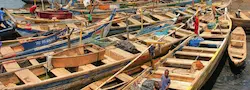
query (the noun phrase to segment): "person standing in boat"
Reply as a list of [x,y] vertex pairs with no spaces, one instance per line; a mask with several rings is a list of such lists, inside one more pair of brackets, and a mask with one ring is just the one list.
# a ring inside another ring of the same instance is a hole
[[7,28],[9,26],[6,22],[4,18],[5,12],[4,13],[4,9],[5,8],[1,7],[0,12],[0,26],[2,29],[1,24],[5,24],[3,25]]
[[29,10],[30,10],[30,12],[34,17],[35,15],[35,11],[37,7],[37,5],[32,5],[34,6],[31,6]]
[[171,82],[170,81],[169,75],[169,71],[167,68],[161,78],[161,89],[159,90],[168,90],[169,87]]

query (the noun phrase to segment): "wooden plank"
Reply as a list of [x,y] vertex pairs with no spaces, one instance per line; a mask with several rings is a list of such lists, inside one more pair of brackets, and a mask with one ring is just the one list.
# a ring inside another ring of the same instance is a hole
[[160,20],[161,21],[168,20],[170,18],[165,17],[155,14],[153,15],[152,16]]
[[242,19],[250,20],[250,18],[243,13],[241,11],[240,15]]
[[176,31],[178,31],[188,34],[193,34],[194,32],[189,30],[183,29],[179,29]]
[[77,19],[83,21],[88,21],[86,19],[80,16],[73,16]]
[[75,25],[76,24],[71,23],[67,23],[69,24],[65,24],[69,27],[76,28],[80,28]]
[[147,22],[151,23],[155,22],[155,21],[148,17],[143,15],[143,20],[145,20]]
[[3,56],[4,55],[15,53],[13,49],[9,46],[5,46],[0,48],[0,52]]
[[210,31],[212,32],[221,33],[222,32],[223,33],[227,33],[231,30],[227,29],[214,29]]
[[129,22],[130,21],[136,25],[140,25],[141,23],[141,22],[137,20],[132,18],[128,18]]
[[[189,87],[190,87],[192,83],[183,81],[175,80],[171,80],[171,83],[169,87],[171,89],[181,90],[185,90]],[[152,78],[152,80],[160,82],[162,80],[159,78]]]
[[91,47],[86,47],[87,50],[89,50],[94,53],[99,52],[99,51]]
[[[172,66],[172,65],[176,67],[177,66],[183,68],[191,68],[192,63],[196,61],[195,60],[187,59],[172,58],[171,58],[168,58],[166,62],[168,65],[168,66]],[[205,61],[201,60],[202,64],[206,66],[207,64],[208,66],[209,61]]]
[[0,89],[6,88],[5,87],[5,86],[1,81],[0,83]]
[[110,51],[120,55],[124,57],[129,57],[134,56],[134,55],[130,53],[119,48],[115,48],[117,49],[110,50]]
[[193,14],[196,12],[191,9],[186,9],[186,12]]
[[205,40],[201,42],[200,43],[200,44],[213,45],[218,45],[216,46],[221,45],[222,41],[215,41]]
[[87,71],[92,70],[96,68],[97,67],[91,64],[87,64],[87,65],[80,66],[78,67],[78,71]]
[[217,50],[217,48],[211,48],[197,47],[185,46],[181,49],[184,50],[185,49],[190,50],[194,50],[203,51],[216,52]]
[[56,69],[52,69],[51,71],[54,75],[58,77],[63,76],[70,74],[70,72],[64,68],[54,68]]
[[28,69],[25,69],[20,71],[15,72],[15,73],[25,84],[30,83],[38,83],[42,81],[34,74]]
[[187,16],[191,15],[187,13],[179,10],[175,11],[183,15]]
[[178,16],[176,15],[171,12],[167,12],[165,15],[169,16],[171,18],[176,18]]
[[179,40],[179,39],[169,36],[165,36],[167,37],[163,38],[171,42]]
[[147,46],[145,45],[143,45],[133,42],[132,43],[136,48],[137,49],[142,52],[147,49]]
[[39,62],[35,59],[30,59],[29,62],[33,65],[39,65]]
[[120,27],[126,27],[126,22],[125,24],[122,20],[121,22],[117,23]]
[[21,68],[17,62],[14,60],[10,60],[12,61],[7,61],[3,62],[3,65],[6,71],[9,72],[14,71],[20,69],[21,69]]
[[197,57],[195,56],[206,57],[210,57],[210,58],[214,56],[214,54],[212,53],[206,53],[196,52],[182,51],[178,51],[174,54],[182,55],[193,56]]
[[125,82],[129,82],[129,81],[133,80],[133,77],[130,76],[124,73],[122,73],[118,75],[115,77]]
[[203,32],[205,33],[200,34],[201,37],[206,38],[225,38],[227,36],[224,34],[214,34]]

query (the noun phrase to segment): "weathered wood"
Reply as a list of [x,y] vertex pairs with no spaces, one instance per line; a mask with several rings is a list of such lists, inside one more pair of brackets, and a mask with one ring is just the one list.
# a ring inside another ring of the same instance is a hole
[[169,16],[171,18],[176,18],[178,16],[176,15],[171,12],[167,12],[165,15]]
[[126,22],[125,24],[122,20],[121,22],[117,23],[120,27],[126,27]]
[[3,65],[6,71],[9,72],[17,70],[21,68],[17,62],[15,61],[17,60],[10,60],[12,61],[7,61],[3,62]]
[[181,51],[177,51],[175,54],[181,55],[194,56],[206,57],[210,57],[210,58],[214,56],[214,54],[212,53],[208,53],[194,52]]
[[147,22],[151,23],[155,22],[155,21],[148,17],[143,15],[143,20],[145,20]]
[[241,12],[240,15],[241,18],[243,19],[250,20],[250,18],[248,16]]
[[141,22],[137,20],[132,18],[128,18],[129,22],[130,21],[136,25],[140,25],[141,23]]
[[125,82],[129,82],[129,81],[133,80],[133,77],[130,76],[124,73],[122,73],[118,75],[115,77]]
[[54,75],[58,77],[67,75],[71,74],[69,71],[64,68],[54,68],[56,69],[52,69],[51,71]]
[[[166,62],[169,66],[175,65],[173,66],[177,67],[178,65],[178,67],[185,68],[191,68],[192,63],[196,61],[196,60],[185,59],[173,58],[168,58]],[[202,61],[201,59],[202,64],[204,65],[208,65],[208,61]]]
[[35,59],[30,59],[29,61],[32,65],[36,66],[34,65],[39,65],[39,62]]
[[27,69],[26,69],[19,71],[15,72],[15,73],[25,84],[30,83],[38,83],[42,81],[34,74],[29,70]]
[[169,18],[155,14],[153,15],[152,16],[160,20],[161,21],[168,20]]
[[2,55],[12,54],[15,53],[13,49],[9,46],[2,46],[4,47],[0,47],[0,51]]
[[216,46],[221,45],[222,41],[213,41],[205,40],[201,42],[200,43],[200,44],[213,45],[218,45]]
[[216,52],[218,50],[215,48],[210,48],[198,47],[184,46],[182,49],[182,50],[187,49],[188,50],[192,50],[203,51]]

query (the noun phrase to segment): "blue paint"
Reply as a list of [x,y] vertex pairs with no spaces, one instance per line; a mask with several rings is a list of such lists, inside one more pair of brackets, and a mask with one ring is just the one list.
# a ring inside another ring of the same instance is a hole
[[19,33],[17,34],[20,34],[22,36],[26,36],[38,33],[41,33],[41,31],[35,30],[28,30],[20,28],[16,28],[15,31]]

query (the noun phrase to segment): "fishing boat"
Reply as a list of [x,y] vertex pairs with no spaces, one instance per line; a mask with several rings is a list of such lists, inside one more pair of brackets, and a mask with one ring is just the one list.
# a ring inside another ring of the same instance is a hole
[[[152,67],[149,68],[138,77],[137,77],[124,87],[123,89],[128,90],[126,89],[154,87],[152,86],[146,86],[148,87],[142,86],[146,84],[143,84],[148,82],[148,80],[152,80],[157,82],[160,83],[161,79],[161,77],[164,73],[167,68],[169,71],[169,76],[171,80],[171,85],[170,83],[169,89],[179,89],[184,90],[182,89],[196,90],[201,89],[201,88],[211,76],[216,68],[224,53],[228,44],[231,28],[232,26],[230,18],[227,14],[223,15],[219,17],[219,22],[215,27],[210,30],[206,30],[196,37],[192,36],[187,39],[182,43],[170,52],[161,58],[161,60],[155,64],[155,69],[151,68]],[[214,23],[214,20],[210,21]]]
[[[44,58],[35,58],[35,56],[32,58],[29,57],[29,62],[31,62],[37,65],[31,66],[29,66],[21,69],[15,67],[20,67],[18,63],[22,63],[17,59],[16,58],[16,62],[12,60],[11,61],[7,60],[0,60],[5,62],[2,63],[4,64],[14,64],[12,63],[7,63],[10,62],[14,62],[15,66],[14,70],[5,74],[5,73],[1,74],[4,80],[3,81],[0,79],[1,82],[4,83],[4,86],[12,85],[16,84],[18,86],[8,87],[3,87],[3,89],[45,89],[49,88],[58,89],[64,89],[76,86],[77,85],[84,84],[94,81],[90,78],[96,79],[115,72],[115,71],[119,70],[120,67],[125,65],[131,60],[135,58],[140,53],[132,53],[112,45],[105,47],[105,56],[104,54],[105,59],[101,60],[95,60],[95,62],[72,68],[73,67],[67,68],[52,68],[49,72],[45,72],[47,71],[48,64],[39,64],[39,62],[44,61]],[[185,25],[181,24],[177,24],[176,27],[171,30],[169,30],[169,35],[165,33],[164,35],[168,35],[162,39],[164,43],[161,47],[156,46],[156,56],[167,52],[171,45],[185,39],[187,37],[193,33],[192,31],[181,29],[180,31],[176,30],[177,32],[176,38],[172,36],[174,31],[179,27],[183,27]],[[145,43],[139,43],[143,40],[146,40],[142,42],[153,42],[160,38],[158,37],[149,37],[147,36],[154,35],[154,33],[149,34],[144,34],[140,36],[140,40],[136,42],[132,42],[140,52],[144,50],[148,51],[147,50],[147,47]],[[148,57],[149,57],[148,53],[144,53],[142,57],[140,57],[140,60],[130,67],[141,65],[139,64],[142,64],[147,61]],[[19,80],[22,76],[15,76],[17,75],[22,75],[17,73],[20,71],[20,73],[30,73],[28,74],[21,74],[24,75],[32,75],[27,77],[33,78],[32,79],[31,81],[25,81],[24,78],[23,78]],[[114,40],[116,40],[115,39],[119,41],[125,39],[120,38],[120,39],[117,37],[124,37],[125,33],[124,35],[115,36],[107,39]],[[3,77],[9,75],[14,75],[14,77],[10,77],[15,79],[16,80],[6,81],[7,77]],[[45,73],[50,73],[47,75],[53,75],[48,78],[43,78],[47,80],[41,80],[40,77],[42,77],[47,74]],[[38,72],[40,73],[35,73],[36,70],[42,70]],[[9,72],[6,68],[10,69],[12,69],[7,67],[4,69]],[[131,38],[136,35],[131,34]],[[22,58],[28,59],[28,56]],[[56,47],[60,47],[58,44]],[[23,84],[17,84],[21,82]],[[51,52],[55,52],[53,51],[48,51]],[[79,39],[77,39],[78,43]],[[105,38],[104,41],[106,41]],[[163,31],[166,29],[162,30]],[[62,45],[64,44],[59,44]]]
[[9,25],[7,27],[3,25],[0,25],[0,41],[10,40],[17,39],[15,38],[19,36],[20,35],[16,32],[15,31],[14,27],[15,27],[14,23],[10,20],[6,20],[6,23]]
[[36,36],[32,36],[35,37],[39,36],[39,38],[27,39],[23,40],[22,38],[28,38],[26,37],[19,38],[18,43],[13,43],[15,44],[8,45],[1,47],[0,46],[1,51],[0,49],[1,55],[0,53],[1,58],[7,58],[17,56],[22,52],[23,52],[30,49],[42,46],[47,45],[49,44],[57,41],[63,33],[66,33],[66,29],[61,31],[58,30],[52,31],[38,35],[38,33]]
[[[249,28],[248,22],[249,24],[250,22],[250,12],[248,11],[235,11],[237,12],[232,12],[230,13],[230,17],[232,20],[234,26],[237,27],[237,26],[245,28]],[[238,16],[237,18],[235,13],[240,13],[239,16],[239,18]]]
[[72,13],[68,11],[64,10],[59,10],[57,11],[40,11],[36,12],[39,18],[43,18],[50,19],[54,18],[61,19],[71,19],[72,17]]
[[[103,4],[96,6],[89,7],[91,8],[89,9],[87,8],[85,8],[73,6],[70,7],[69,10],[76,14],[83,14],[81,13],[87,14],[91,11],[89,10],[91,9],[94,8],[93,13],[92,11],[93,15],[95,13],[104,13],[111,12],[112,10],[112,8],[116,7],[118,13],[119,12],[127,12],[132,13],[137,12],[135,11],[139,8],[155,8],[159,7],[172,6],[184,6],[188,4],[191,4],[193,0],[184,0],[180,1],[175,1],[168,3],[162,3],[164,4],[158,3],[160,4],[155,5],[151,2],[148,4],[143,4],[143,6],[138,6],[134,7],[133,5],[131,6],[126,5],[128,4],[123,4],[124,6],[124,8],[120,6],[123,6],[119,4],[111,5],[113,4]],[[195,3],[199,2],[199,0],[194,0]],[[145,2],[147,2],[146,0]]]
[[[28,4],[33,4],[34,2],[34,0],[21,0],[24,2]],[[48,0],[40,0],[35,0],[36,3],[42,3],[42,1],[45,3],[48,3]]]
[[246,35],[244,29],[242,27],[238,27],[234,29],[231,34],[230,42],[228,48],[228,53],[231,60],[235,66],[239,67],[244,65],[247,54],[247,48]]

